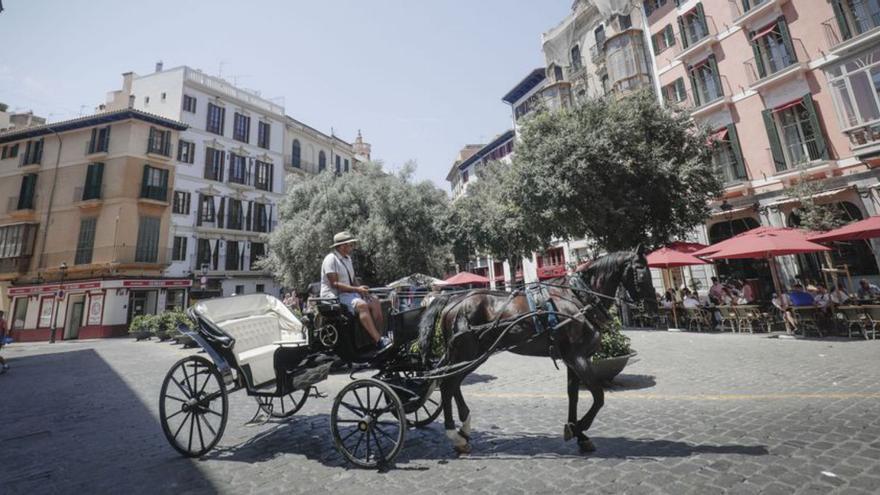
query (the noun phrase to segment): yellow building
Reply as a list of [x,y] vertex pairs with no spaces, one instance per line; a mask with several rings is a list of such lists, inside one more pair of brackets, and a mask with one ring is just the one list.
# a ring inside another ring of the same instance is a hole
[[169,244],[171,205],[178,134],[188,127],[183,123],[133,109],[124,109],[75,119],[0,133],[0,197],[6,201],[0,204],[0,286],[6,294],[9,309],[7,319],[17,341],[48,340],[55,327],[58,338],[90,338],[123,334],[130,320],[138,314],[155,313],[169,307],[185,305],[190,279],[170,279],[161,277],[171,258]]

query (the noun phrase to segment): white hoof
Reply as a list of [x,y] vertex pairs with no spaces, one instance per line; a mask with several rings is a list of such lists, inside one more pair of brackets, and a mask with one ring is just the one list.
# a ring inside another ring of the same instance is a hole
[[447,436],[453,444],[453,447],[458,451],[468,445],[467,439],[460,434],[458,430],[452,429],[445,430]]
[[471,425],[470,421],[471,419],[469,415],[468,418],[464,421],[460,430],[466,437],[470,437],[471,435]]

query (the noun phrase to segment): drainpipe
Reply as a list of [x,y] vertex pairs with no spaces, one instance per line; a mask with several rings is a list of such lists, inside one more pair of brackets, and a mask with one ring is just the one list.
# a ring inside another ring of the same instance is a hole
[[40,268],[45,268],[43,265],[43,257],[45,253],[48,230],[51,219],[52,210],[57,183],[59,170],[60,158],[62,149],[63,141],[60,135],[51,126],[46,128],[53,133],[58,140],[58,147],[52,185],[50,192],[47,208],[46,218],[42,236],[38,266]]

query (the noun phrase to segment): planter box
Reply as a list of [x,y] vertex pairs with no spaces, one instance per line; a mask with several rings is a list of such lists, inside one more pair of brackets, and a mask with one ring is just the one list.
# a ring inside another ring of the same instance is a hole
[[627,355],[597,360],[591,363],[595,375],[599,380],[600,382],[606,385],[611,383],[614,378],[622,371],[630,359],[638,354],[634,351]]
[[153,334],[151,332],[147,331],[143,331],[139,332],[133,333],[131,335],[135,336],[136,341],[146,340],[150,340]]

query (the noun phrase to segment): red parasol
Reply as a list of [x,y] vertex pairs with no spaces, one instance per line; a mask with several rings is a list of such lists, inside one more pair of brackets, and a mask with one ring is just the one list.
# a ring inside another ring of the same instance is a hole
[[489,278],[469,272],[461,272],[444,280],[443,283],[447,285],[459,285],[482,284],[489,284]]
[[823,242],[853,240],[861,240],[880,237],[880,216],[873,216],[866,219],[849,224],[840,228],[816,235],[810,236],[809,240],[815,242]]
[[654,268],[669,268],[703,264],[708,263],[690,254],[673,249],[669,247],[663,247],[647,255],[648,266]]

